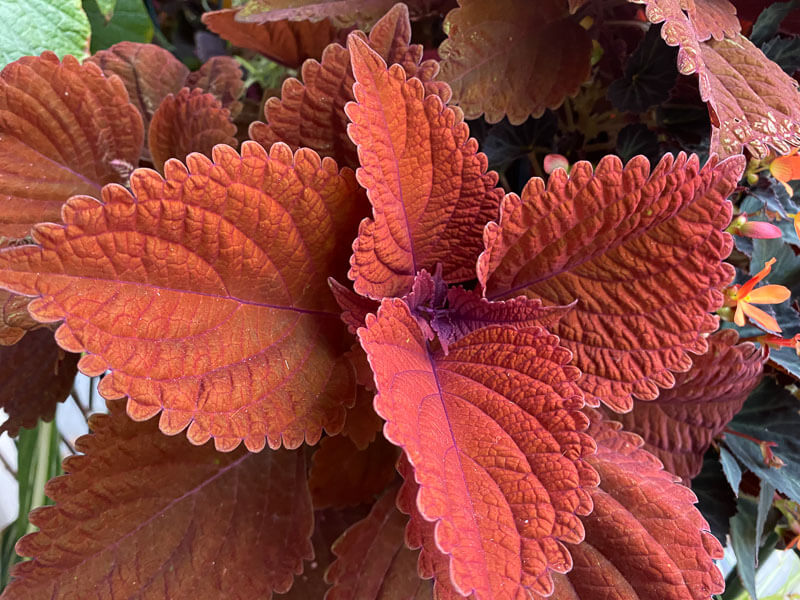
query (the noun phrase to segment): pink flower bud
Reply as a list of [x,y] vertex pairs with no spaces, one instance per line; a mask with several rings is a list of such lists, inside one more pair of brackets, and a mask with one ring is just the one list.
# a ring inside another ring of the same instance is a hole
[[768,222],[754,221],[748,221],[737,228],[736,234],[747,237],[759,239],[767,239],[780,238],[782,234],[781,230],[776,226]]
[[565,156],[558,154],[549,154],[544,157],[543,164],[544,170],[548,175],[558,168],[562,168],[569,173],[569,162]]

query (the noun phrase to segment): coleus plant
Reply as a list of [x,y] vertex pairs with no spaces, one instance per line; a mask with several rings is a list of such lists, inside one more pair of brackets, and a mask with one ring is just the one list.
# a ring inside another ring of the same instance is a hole
[[[800,98],[795,81],[744,35],[734,7],[725,0],[611,2],[569,0],[387,3],[382,1],[251,2],[203,16],[210,30],[302,71],[264,104],[264,119],[237,136],[244,84],[233,58],[215,57],[194,72],[154,45],[122,42],[83,61],[48,53],[11,62],[0,74],[0,283],[3,287],[3,405],[10,434],[52,415],[77,370],[100,380],[110,413],[90,419],[91,431],[46,490],[55,503],[30,514],[38,530],[17,542],[21,557],[1,598],[272,598],[413,598],[702,599],[723,592],[725,580],[713,561],[721,557],[729,506],[696,508],[692,487],[720,465],[737,494],[745,467],[742,497],[759,496],[755,547],[737,551],[746,588],[754,586],[747,568],[774,501],[786,532],[795,526],[800,447],[789,429],[759,430],[762,397],[788,428],[799,408],[786,383],[800,374],[796,351],[800,319],[789,296],[797,292],[797,206],[770,170],[791,181],[793,149],[800,141]],[[709,118],[695,145],[707,158],[679,151],[692,145],[645,111],[670,97],[693,96],[676,74],[695,75]],[[548,148],[578,159],[543,178],[523,176],[542,167],[538,148],[554,112],[565,114]],[[628,151],[639,136],[652,156],[651,125],[678,151],[653,159]],[[446,40],[413,45],[411,19],[442,25]],[[778,18],[768,6],[752,34],[780,40]],[[678,68],[673,77],[644,77],[658,53]],[[613,136],[626,159],[602,151]],[[611,42],[620,21],[633,35]],[[489,160],[504,166],[501,186]]]

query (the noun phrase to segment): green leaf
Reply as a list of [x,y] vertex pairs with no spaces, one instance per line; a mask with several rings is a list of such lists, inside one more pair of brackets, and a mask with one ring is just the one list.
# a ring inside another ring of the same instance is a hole
[[701,472],[691,480],[691,487],[698,499],[697,507],[708,522],[712,534],[724,544],[729,528],[729,520],[736,512],[736,498],[726,482],[726,476],[714,449],[709,449],[704,456],[703,466]]
[[[773,499],[776,489],[769,482],[761,481],[757,507],[757,514],[755,531],[756,535],[754,550],[756,555],[763,542],[763,533],[768,513],[772,507]],[[758,561],[755,565],[758,566]]]
[[792,75],[800,68],[800,36],[782,37],[778,36],[770,40],[763,45],[761,49],[768,58],[779,65],[787,74]]
[[774,257],[776,261],[765,281],[774,284],[784,285],[790,289],[794,298],[800,295],[800,257],[796,256],[791,247],[780,238],[774,239],[753,239],[753,253],[750,268],[750,274],[754,275],[762,269],[767,261]]
[[731,422],[727,428],[762,441],[777,443],[771,451],[786,464],[779,468],[768,466],[757,443],[730,433],[726,434],[724,443],[742,464],[760,478],[776,488],[795,502],[800,502],[800,438],[796,435],[800,428],[800,401],[771,378],[765,378],[748,399],[743,408]]
[[635,156],[640,154],[645,156],[654,164],[658,161],[659,151],[659,147],[658,136],[644,124],[640,123],[626,125],[618,134],[616,145],[617,153],[625,163]]
[[[152,40],[154,32],[153,24],[145,6],[143,0],[115,0],[111,2],[107,0],[83,0],[84,6],[90,22],[92,31],[91,48],[92,54],[122,41],[127,41],[147,43]],[[98,5],[114,3],[113,15],[109,20]]]
[[[737,562],[736,568],[741,582],[753,600],[758,600],[755,578],[757,565],[765,560],[774,549],[777,537],[772,534],[762,541],[758,526],[759,509],[755,500],[746,496],[741,496],[737,504],[738,512],[731,520],[731,543]],[[726,586],[732,589],[726,589],[725,597],[730,597],[728,592],[733,591],[733,586]]]
[[71,54],[81,59],[87,55],[89,47],[90,29],[89,21],[81,6],[80,0],[60,0],[56,2],[49,0],[27,0],[14,2],[3,2],[0,11],[0,68],[22,56],[37,55],[48,49],[54,51],[60,58],[67,54]]
[[779,2],[771,5],[764,9],[759,16],[753,27],[750,39],[754,45],[760,46],[777,34],[781,23],[788,14],[800,5],[800,0],[792,0],[785,2]]
[[114,13],[115,7],[117,3],[117,0],[96,0],[97,5],[101,13],[105,16],[107,20],[111,19],[111,18]]
[[738,496],[742,475],[741,467],[733,455],[728,450],[723,447],[720,447],[720,460],[723,472],[734,494]]

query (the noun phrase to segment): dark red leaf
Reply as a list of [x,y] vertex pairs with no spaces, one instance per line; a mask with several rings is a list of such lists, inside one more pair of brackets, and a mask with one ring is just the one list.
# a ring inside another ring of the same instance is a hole
[[67,55],[61,63],[53,52],[45,52],[39,57],[24,57],[6,66],[0,74],[0,216],[0,236],[18,238],[28,234],[33,224],[45,221],[60,222],[62,204],[73,194],[87,194],[99,197],[101,186],[114,182],[125,183],[138,162],[143,140],[142,120],[118,78],[107,79],[94,64],[80,65],[74,57]]
[[589,459],[602,478],[600,486],[591,492],[594,505],[593,513],[583,519],[586,530],[586,539],[578,546],[569,546],[575,566],[566,576],[559,576],[556,591],[549,600],[595,600],[599,598],[613,598],[619,600],[707,600],[724,589],[724,578],[712,560],[723,557],[722,546],[708,531],[708,524],[693,504],[698,500],[689,488],[674,482],[674,477],[661,469],[660,461],[640,448],[641,439],[636,435],[615,430],[612,424],[593,422],[591,431],[597,442],[597,454]]
[[540,327],[522,331],[509,327],[486,327],[450,345],[449,354],[431,351],[407,305],[400,299],[386,300],[358,334],[375,373],[378,392],[374,408],[387,421],[383,432],[389,440],[405,450],[420,486],[416,503],[424,519],[437,522],[435,536],[439,549],[450,557],[450,573],[456,590],[495,600],[519,597],[525,590],[550,592],[550,571],[567,572],[572,564],[563,542],[578,543],[584,535],[578,515],[590,512],[589,489],[596,484],[596,475],[584,460],[593,450],[593,440],[582,431],[588,422],[579,410],[584,401],[575,382],[580,373],[568,364],[572,355]]
[[338,29],[332,26],[328,19],[317,22],[305,21],[281,21],[261,23],[246,23],[234,20],[239,8],[208,12],[202,15],[202,22],[212,31],[233,45],[258,51],[274,61],[295,69],[299,68],[306,59],[320,59],[323,51],[327,45],[339,39],[340,33]]
[[343,427],[345,408],[356,400],[353,369],[343,355],[347,348],[337,307],[325,281],[328,275],[342,273],[361,200],[352,172],[305,149],[293,155],[286,145],[274,145],[269,155],[256,143],[245,143],[240,157],[231,147],[216,146],[213,162],[198,153],[187,157],[188,168],[174,160],[165,164],[166,180],[151,170],[137,170],[131,180],[133,195],[119,185],[103,188],[103,203],[87,197],[72,197],[64,208],[65,225],[39,224],[33,235],[38,244],[0,251],[0,282],[19,293],[38,296],[28,308],[35,317],[46,322],[64,320],[55,339],[67,350],[86,353],[78,367],[91,376],[112,370],[100,383],[100,392],[109,399],[129,395],[128,414],[140,421],[161,413],[160,428],[171,435],[188,427],[188,439],[200,445],[212,437],[219,450],[232,450],[243,440],[251,451],[263,449],[266,437],[272,448],[317,442],[323,429],[335,434]]
[[313,457],[309,480],[309,486],[315,508],[342,507],[364,503],[371,504],[380,493],[394,480],[396,475],[395,465],[399,451],[382,436],[378,436],[366,449],[359,449],[351,439],[342,435],[323,439]]
[[415,276],[422,268],[431,271],[441,262],[447,282],[470,280],[475,276],[475,262],[480,251],[480,233],[488,220],[496,218],[502,190],[496,187],[497,174],[487,171],[487,159],[477,148],[460,113],[445,106],[436,94],[425,95],[422,83],[416,78],[407,79],[402,67],[395,65],[388,69],[382,58],[357,36],[351,34],[348,42],[357,84],[353,87],[357,102],[347,104],[346,110],[352,122],[347,132],[360,148],[361,167],[357,173],[358,180],[366,189],[373,207],[373,219],[365,219],[361,224],[358,237],[354,243],[349,275],[357,293],[377,299],[389,296],[401,296],[410,291]]
[[29,297],[22,296],[0,289],[0,346],[10,346],[17,343],[28,331],[45,326],[33,319],[28,312],[27,307],[30,301]]
[[64,462],[65,475],[49,481],[45,489],[56,505],[33,510],[30,519],[40,530],[19,540],[16,550],[34,560],[17,564],[3,596],[9,600],[35,600],[48,598],[139,597],[168,600],[212,598],[240,599],[271,598],[273,591],[284,592],[290,588],[294,575],[302,571],[302,563],[313,556],[309,540],[314,525],[306,478],[306,463],[303,451],[276,450],[252,454],[243,449],[234,453],[218,454],[212,446],[194,447],[183,438],[162,436],[155,423],[135,423],[128,418],[121,403],[111,402],[111,415],[92,416],[90,426],[94,433],[78,439],[77,448],[86,455],[72,456]]
[[76,374],[79,355],[65,352],[58,347],[50,330],[42,329],[30,333],[18,343],[9,347],[0,347],[0,406],[9,417],[0,427],[0,434],[5,431],[12,437],[16,436],[20,427],[33,428],[40,419],[49,421],[54,418],[57,403],[64,401],[69,395]]
[[704,454],[715,436],[719,435],[737,412],[760,380],[765,358],[760,350],[750,343],[737,344],[738,336],[734,330],[724,330],[709,337],[709,352],[695,358],[691,370],[677,374],[675,388],[663,390],[655,402],[634,402],[633,410],[626,414],[613,416],[627,430],[642,436],[645,443],[644,448],[660,459],[667,470],[683,479],[686,483],[701,471]]
[[394,506],[398,488],[392,487],[376,502],[368,516],[348,529],[334,544],[333,551],[337,558],[327,571],[326,578],[333,586],[326,596],[326,600],[420,600],[432,598],[432,585],[416,576],[417,553],[404,545],[404,532],[408,519]]
[[367,314],[376,313],[379,306],[378,302],[357,294],[347,287],[341,284],[333,278],[329,278],[328,282],[332,292],[342,312],[341,318],[351,333],[355,334],[358,328],[363,326],[366,318]]
[[[336,26],[346,28],[351,26],[368,27],[374,23],[395,4],[395,0],[283,0],[279,2],[272,0],[248,0],[237,16],[239,20],[258,23],[273,21],[289,20],[293,21],[302,20],[318,21],[324,19],[331,19]],[[446,13],[454,4],[454,0],[407,0],[404,4],[410,9],[415,17]]]
[[[341,434],[347,437],[361,450],[365,449],[375,438],[377,433],[382,429],[383,421],[373,408],[374,391],[359,385],[356,396],[356,404],[347,410],[344,427]],[[366,360],[366,357],[359,346],[359,350]],[[372,374],[370,369],[370,378]]]
[[548,108],[558,108],[567,96],[575,95],[590,73],[592,44],[590,36],[569,13],[567,3],[562,0],[538,0],[534,2],[520,2],[516,0],[459,0],[460,7],[448,13],[444,26],[448,37],[439,48],[441,59],[441,78],[452,86],[454,100],[463,110],[467,118],[476,118],[484,114],[488,123],[495,123],[507,116],[512,125],[521,124],[531,115],[538,117]]
[[[293,148],[310,147],[322,155],[335,157],[339,164],[355,167],[359,164],[356,149],[347,134],[348,121],[343,107],[354,98],[352,90],[354,82],[348,50],[334,42],[323,51],[321,62],[307,61],[302,67],[302,82],[292,77],[283,83],[281,99],[270,98],[265,105],[265,114],[268,124],[256,122],[250,126],[250,137],[268,149],[274,142],[283,141]],[[438,62],[431,60],[422,61],[422,46],[410,45],[411,31],[407,6],[398,4],[373,27],[367,42],[388,62],[401,64],[410,76],[415,76],[422,80],[428,93],[437,93],[446,101],[449,97],[449,88],[446,84],[433,80],[438,72]]]
[[632,408],[632,396],[653,401],[661,389],[674,386],[673,372],[687,371],[692,364],[688,353],[703,354],[707,348],[706,334],[716,330],[717,318],[709,313],[723,305],[721,290],[731,282],[734,268],[721,261],[731,252],[732,238],[722,231],[730,221],[732,207],[727,200],[744,168],[743,156],[717,163],[715,159],[701,169],[697,157],[680,154],[675,158],[667,154],[651,172],[647,158],[638,155],[625,166],[614,156],[605,156],[594,171],[588,162],[575,163],[568,177],[563,169],[553,172],[546,187],[540,178],[531,179],[520,198],[510,193],[503,201],[499,223],[489,223],[484,234],[486,249],[479,259],[478,275],[488,299],[512,298],[520,294],[539,299],[546,305],[566,305],[577,299],[577,306],[549,327],[574,354],[574,364],[584,372],[580,384],[592,406],[602,402],[621,413]]
[[242,70],[237,60],[229,56],[215,56],[206,61],[198,70],[189,74],[184,84],[185,87],[198,88],[214,96],[225,108],[229,109],[234,119],[240,112],[243,105],[238,100],[244,90],[244,82],[242,78]]
[[154,114],[149,129],[148,142],[153,164],[162,173],[164,164],[170,157],[183,161],[190,152],[198,152],[210,157],[213,146],[220,144],[237,145],[236,135],[236,127],[232,122],[230,112],[211,94],[204,94],[200,88],[190,89],[185,87],[177,95],[169,94],[163,100]]

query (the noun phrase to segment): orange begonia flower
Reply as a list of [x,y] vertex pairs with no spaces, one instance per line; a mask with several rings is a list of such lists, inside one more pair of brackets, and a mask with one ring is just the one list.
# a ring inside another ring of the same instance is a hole
[[729,306],[735,306],[734,322],[739,326],[744,326],[746,316],[763,328],[769,331],[780,332],[781,330],[775,318],[752,304],[778,304],[788,299],[791,294],[788,288],[781,285],[770,284],[754,289],[756,285],[768,275],[777,259],[773,258],[767,262],[762,270],[740,287],[734,286],[729,293],[729,299],[725,304]]

